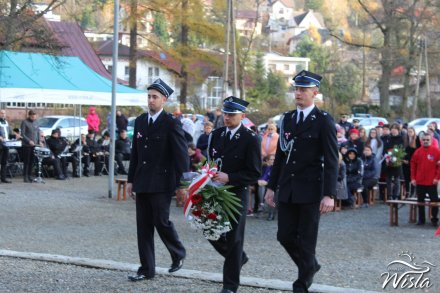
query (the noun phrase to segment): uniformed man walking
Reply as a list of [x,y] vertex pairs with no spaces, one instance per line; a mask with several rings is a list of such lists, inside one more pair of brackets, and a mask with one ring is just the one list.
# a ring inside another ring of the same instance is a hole
[[241,122],[244,117],[244,113],[249,103],[236,97],[231,96],[224,100],[222,112],[223,112],[225,126],[215,130],[211,134],[208,149],[208,155],[209,159],[216,161],[220,169],[218,173],[214,176],[214,180],[234,187],[230,191],[234,193],[241,199],[242,206],[240,213],[237,217],[238,223],[232,222],[233,229],[216,241],[209,241],[214,247],[225,259],[223,270],[223,287],[220,293],[236,292],[239,286],[241,267],[249,260],[243,249],[245,223],[248,204],[248,186],[256,183],[261,173],[261,157],[259,141],[255,133],[243,126]]
[[275,161],[265,197],[267,203],[273,207],[274,190],[279,189],[278,207],[279,213],[277,239],[285,249],[298,267],[298,278],[293,284],[293,292],[298,293],[307,292],[313,281],[314,275],[320,268],[315,256],[320,213],[331,212],[335,204],[333,199],[336,194],[336,186],[338,170],[338,151],[335,124],[331,116],[314,105],[314,99],[317,94],[322,77],[316,74],[304,70],[294,77],[295,85],[295,97],[297,109],[293,111],[284,113],[280,130],[280,139],[277,148]]
[[169,272],[175,272],[181,268],[187,252],[179,239],[173,224],[169,219],[169,214],[171,199],[179,183],[182,173],[189,169],[189,160],[186,143],[181,123],[162,109],[169,96],[173,93],[173,89],[160,79],[148,87],[148,102],[149,112],[143,114],[136,118],[135,122],[131,156],[129,168],[127,189],[128,195],[135,191],[138,246],[141,265],[138,270],[136,275],[128,277],[132,281],[140,281],[153,278],[155,274],[154,227],[171,255],[172,262]]

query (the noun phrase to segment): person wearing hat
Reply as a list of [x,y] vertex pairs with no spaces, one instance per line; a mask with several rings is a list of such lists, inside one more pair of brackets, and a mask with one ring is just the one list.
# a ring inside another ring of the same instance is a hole
[[257,183],[261,173],[262,163],[260,146],[258,138],[254,132],[242,125],[241,121],[245,116],[245,112],[249,103],[232,95],[224,100],[222,110],[224,118],[224,126],[214,130],[210,135],[208,146],[208,159],[217,162],[219,169],[213,180],[234,187],[228,191],[233,192],[237,197],[241,199],[242,207],[240,210],[240,214],[236,216],[238,223],[232,222],[232,230],[226,233],[226,235],[215,241],[209,240],[214,247],[225,259],[223,269],[223,286],[221,293],[236,292],[239,286],[240,280],[240,272],[242,267],[248,260],[247,254],[243,251],[244,233],[246,218],[249,202],[249,195],[248,186]]
[[51,153],[51,157],[47,158],[47,162],[53,166],[55,174],[55,178],[58,180],[65,180],[67,177],[67,158],[60,156],[66,148],[68,144],[66,139],[61,136],[61,132],[59,128],[55,128],[57,129],[52,130],[51,136],[46,140],[46,146],[50,149]]
[[[276,154],[274,165],[267,188],[265,198],[268,205],[273,206],[278,205],[278,228],[277,239],[285,249],[298,267],[298,278],[293,284],[293,293],[306,292],[313,282],[313,277],[320,268],[315,254],[320,214],[328,213],[333,210],[336,191],[338,172],[338,150],[335,123],[332,117],[327,113],[317,108],[314,103],[314,99],[319,92],[319,88],[322,77],[311,72],[304,70],[294,77],[296,109],[285,113],[281,120],[280,131],[280,138]],[[274,202],[274,192],[278,188],[278,204]]]
[[337,124],[344,128],[345,132],[346,138],[348,138],[349,132],[353,127],[354,127],[352,123],[348,122],[349,115],[344,113],[340,115],[340,120]]
[[364,143],[360,138],[359,131],[357,128],[354,128],[350,130],[348,141],[345,143],[348,149],[349,148],[355,148],[358,154],[362,154],[363,153]]
[[136,200],[136,218],[139,256],[141,265],[135,275],[128,276],[130,281],[140,281],[151,279],[155,276],[154,230],[155,227],[164,244],[170,253],[172,262],[169,272],[175,272],[181,268],[186,255],[186,251],[178,236],[173,224],[169,219],[171,199],[180,183],[180,179],[183,173],[189,170],[189,159],[187,146],[181,122],[165,112],[163,108],[170,95],[175,91],[161,79],[158,79],[148,87],[148,113],[144,113],[137,117],[134,124],[132,147],[128,175],[127,193]]
[[40,130],[37,121],[37,113],[33,110],[29,110],[27,119],[23,120],[21,124],[20,130],[22,138],[23,172],[23,176],[24,182],[31,183],[33,182],[32,175],[33,163],[35,159],[34,148],[40,144]]

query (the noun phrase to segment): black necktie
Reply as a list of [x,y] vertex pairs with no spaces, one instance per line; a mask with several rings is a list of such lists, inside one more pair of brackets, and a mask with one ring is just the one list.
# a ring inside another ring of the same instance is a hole
[[231,131],[227,131],[226,136],[226,142],[229,142],[231,139]]
[[152,117],[150,117],[149,120],[149,127],[151,127],[152,126],[154,122]]
[[299,127],[303,124],[304,116],[304,112],[302,111],[300,111],[299,119],[297,125]]

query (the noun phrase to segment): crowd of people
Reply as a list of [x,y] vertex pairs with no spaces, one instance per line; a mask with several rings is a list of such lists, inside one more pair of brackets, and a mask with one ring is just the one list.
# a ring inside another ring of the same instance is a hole
[[[91,106],[87,119],[89,125],[87,134],[81,134],[80,138],[71,141],[61,135],[61,130],[57,128],[52,130],[51,135],[46,137],[39,127],[37,121],[37,113],[33,110],[27,111],[27,118],[21,122],[20,128],[12,129],[6,119],[6,113],[4,109],[0,110],[0,141],[1,183],[12,183],[7,177],[17,175],[22,166],[23,181],[29,183],[35,182],[35,176],[52,177],[58,180],[64,180],[70,177],[80,177],[80,165],[82,176],[90,177],[92,171],[94,176],[108,175],[109,170],[110,140],[110,132],[105,132],[102,136],[98,133],[100,121],[95,108]],[[127,136],[127,122],[118,125],[117,136],[115,143],[115,174],[126,175],[128,171],[125,166],[130,159],[131,147],[131,141]],[[125,117],[119,111],[117,117]],[[68,172],[69,162],[71,166],[71,172]]]

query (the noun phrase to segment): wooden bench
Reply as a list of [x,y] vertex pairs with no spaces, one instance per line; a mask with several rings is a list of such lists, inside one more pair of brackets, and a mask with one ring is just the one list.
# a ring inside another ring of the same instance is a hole
[[398,215],[399,205],[403,205],[405,204],[409,205],[409,223],[415,223],[416,221],[416,215],[417,211],[416,207],[421,206],[426,206],[430,207],[430,209],[433,207],[440,207],[440,202],[432,202],[428,201],[422,202],[418,202],[415,200],[389,200],[386,202],[390,207],[390,226],[398,226]]
[[[120,201],[121,199],[126,200],[126,195],[127,179],[125,178],[116,178],[115,181],[116,184],[117,182],[117,201]],[[122,198],[121,195],[121,190],[122,192]]]

